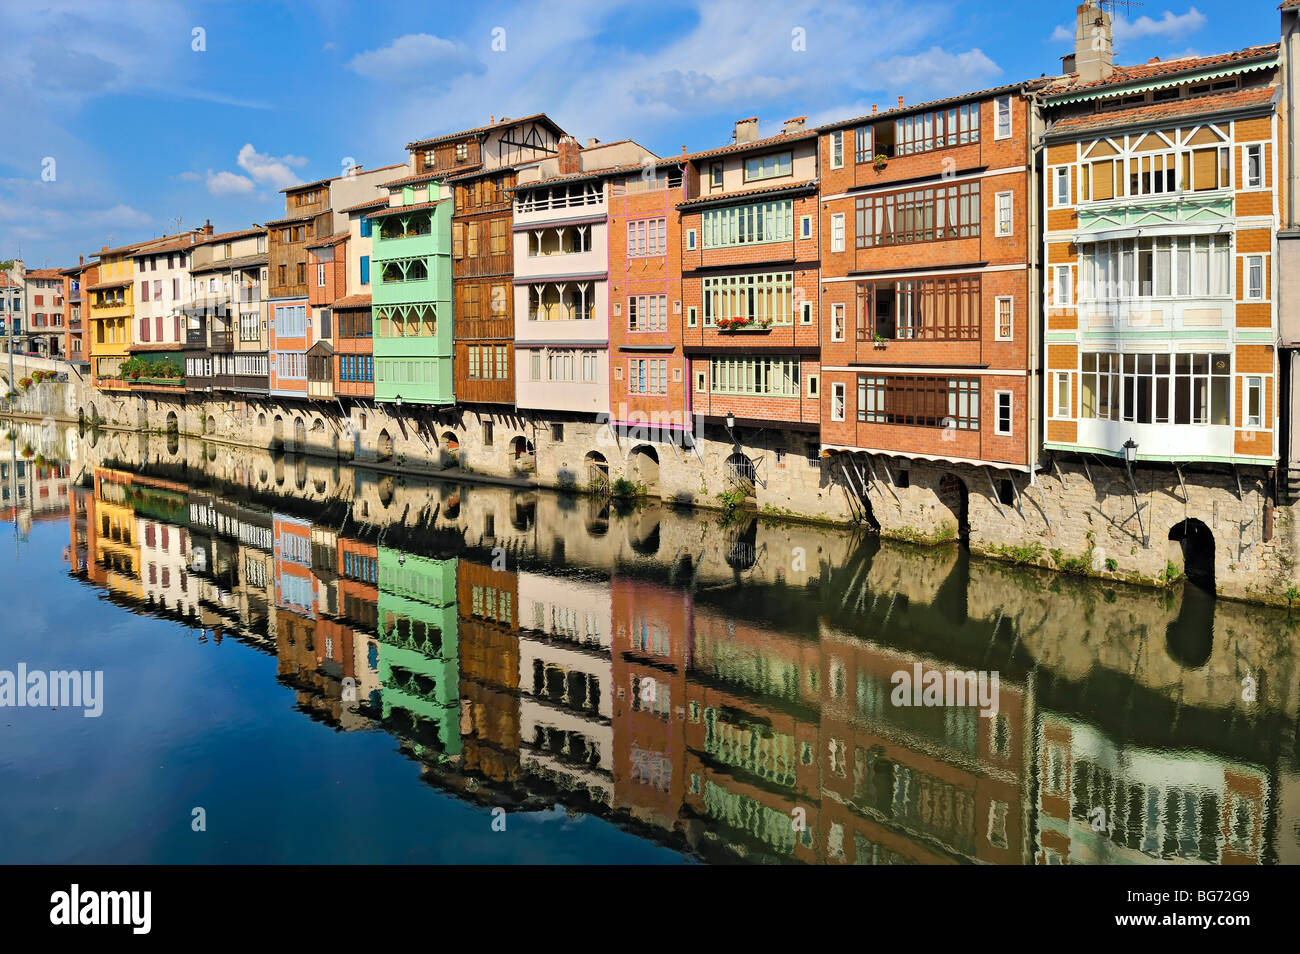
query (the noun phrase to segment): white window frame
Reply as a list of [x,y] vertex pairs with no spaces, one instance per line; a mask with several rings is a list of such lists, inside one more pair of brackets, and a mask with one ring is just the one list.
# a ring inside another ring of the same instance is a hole
[[[1072,268],[1068,265],[1054,266],[1052,286],[1053,307],[1066,308],[1073,307],[1073,291]],[[1061,275],[1065,275],[1064,295],[1062,295]]]
[[846,226],[845,213],[833,213],[831,216],[831,252],[841,252],[845,251],[845,230]]
[[800,323],[803,325],[812,325],[813,303],[809,301],[803,301],[800,305]]
[[[1248,254],[1243,257],[1243,300],[1255,302],[1265,300],[1266,267],[1264,254]],[[1258,267],[1258,290],[1252,289],[1252,271]]]
[[1072,169],[1069,165],[1054,167],[1053,173],[1052,196],[1052,205],[1057,208],[1071,206]]
[[[846,418],[847,387],[844,382],[833,382],[832,387],[830,405],[831,420],[837,422],[843,422]],[[837,401],[838,403],[838,414],[837,411]]]
[[[1012,138],[1014,127],[1014,117],[1011,96],[1002,96],[994,99],[994,140],[1000,140]],[[1003,132],[1002,115],[1004,108],[1006,115],[1006,126]]]
[[807,397],[814,398],[819,396],[819,375],[815,374],[811,374],[807,376]]
[[810,239],[812,236],[812,217],[808,215],[804,215],[799,217],[799,235],[801,239]]
[[[1002,341],[1011,341],[1014,337],[1014,300],[1012,296],[998,296],[995,300],[995,309],[994,320],[995,340]],[[1001,316],[1001,309],[1004,302],[1007,306],[1009,315],[1009,326],[1005,335],[1002,333]]]
[[[1067,419],[1071,417],[1070,406],[1072,395],[1070,371],[1055,371],[1053,375],[1053,392],[1052,397],[1053,417],[1059,419]],[[1065,405],[1061,405],[1061,385],[1064,381],[1065,387]]]
[[697,247],[697,229],[688,229],[686,233],[686,246],[687,250],[695,250]]
[[[995,237],[1010,237],[1014,232],[1014,214],[1013,193],[1009,191],[1003,191],[995,194]],[[1006,208],[1006,221],[1004,226],[1002,213],[1004,199]]]
[[842,129],[831,133],[829,145],[830,159],[830,168],[835,169],[841,169],[844,165],[844,134]]
[[[1263,375],[1246,375],[1243,381],[1242,425],[1248,429],[1264,429],[1263,420],[1265,412],[1265,388]],[[1259,411],[1258,415],[1251,415],[1249,411],[1251,404],[1251,391],[1256,392]]]
[[692,328],[697,326],[698,320],[698,312],[696,306],[690,306],[687,310],[687,326]]
[[[1265,175],[1264,168],[1265,149],[1262,143],[1244,146],[1242,163],[1243,179],[1243,189],[1263,189]],[[1254,176],[1250,175],[1250,167],[1252,154],[1258,156],[1258,173]]]
[[844,303],[833,303],[831,306],[831,340],[834,342],[841,342],[845,341],[846,326],[846,307]]
[[318,264],[317,279],[317,287],[325,287],[326,281],[326,273],[324,264]]
[[[994,390],[994,435],[999,436],[1012,436],[1014,427],[1014,393],[1009,390]],[[1000,410],[1002,400],[1005,395],[1007,401],[1008,411],[1008,418],[1005,431],[1002,426]]]

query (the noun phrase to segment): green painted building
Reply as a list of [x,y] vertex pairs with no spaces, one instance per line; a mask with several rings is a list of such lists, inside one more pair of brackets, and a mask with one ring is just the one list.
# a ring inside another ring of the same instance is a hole
[[384,723],[414,744],[421,754],[440,759],[459,755],[462,747],[459,729],[459,685],[458,620],[456,601],[457,559],[436,560],[380,546],[378,550],[378,596],[379,676],[382,687],[382,712]]
[[442,405],[454,403],[451,238],[452,200],[442,197],[442,186],[436,180],[392,190],[390,202],[399,203],[366,216],[372,223],[371,271],[375,397],[376,401]]

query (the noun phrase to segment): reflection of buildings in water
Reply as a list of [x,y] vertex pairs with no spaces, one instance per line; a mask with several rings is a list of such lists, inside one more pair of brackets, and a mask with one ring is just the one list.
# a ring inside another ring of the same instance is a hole
[[497,782],[518,781],[521,745],[520,696],[519,586],[516,573],[461,558],[457,570],[457,599],[460,633],[460,732],[463,744],[463,770]]
[[379,660],[380,645],[377,634],[378,624],[378,551],[374,545],[346,536],[338,536],[335,569],[337,576],[336,614],[353,630],[353,660],[350,674],[355,680],[355,702],[376,720],[382,711]]
[[109,591],[131,600],[140,600],[142,596],[139,571],[140,553],[135,531],[136,527],[135,514],[127,502],[127,489],[134,478],[131,473],[105,468],[96,468],[93,479],[96,504],[97,527],[95,561],[104,574],[103,582]]
[[1048,710],[1039,714],[1037,737],[1039,783],[1037,864],[1179,862],[1221,864],[1261,864],[1270,801],[1268,776],[1262,769],[1202,751],[1176,751],[1117,744],[1097,727]]
[[47,463],[38,465],[33,461],[19,458],[15,461],[0,461],[0,511],[6,519],[12,519],[16,514],[23,513],[27,519],[35,521],[57,519],[68,509],[68,468],[64,465]]
[[65,553],[65,560],[69,565],[70,573],[79,576],[87,576],[93,563],[95,523],[93,490],[72,483],[69,488],[69,545]]
[[408,740],[420,757],[439,761],[460,756],[459,711],[458,625],[456,601],[457,559],[431,559],[380,546],[378,552],[379,679],[382,686],[382,715],[384,724]]
[[545,778],[564,789],[579,790],[598,803],[609,805],[613,798],[613,740],[610,674],[611,631],[610,589],[607,583],[521,571],[517,578],[520,623],[519,662],[521,761],[525,771]]

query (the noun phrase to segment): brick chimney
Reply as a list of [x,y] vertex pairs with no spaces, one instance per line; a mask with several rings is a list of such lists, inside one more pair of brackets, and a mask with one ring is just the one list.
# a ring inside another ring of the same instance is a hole
[[558,173],[562,175],[575,174],[581,171],[580,147],[576,139],[570,135],[565,135],[558,142]]
[[758,139],[758,117],[749,117],[735,122],[734,131],[734,140],[736,144],[753,142]]
[[801,116],[785,120],[783,127],[783,133],[787,135],[797,133],[804,131],[807,116]]
[[[1078,73],[1079,81],[1084,83],[1095,82],[1109,77],[1114,72],[1113,53],[1113,33],[1111,17],[1108,12],[1100,7],[1097,0],[1085,0],[1077,9],[1073,71]],[[1068,56],[1062,60],[1064,65],[1068,64]]]
[[214,234],[213,226],[208,218],[203,227],[203,232],[204,236],[210,236]]

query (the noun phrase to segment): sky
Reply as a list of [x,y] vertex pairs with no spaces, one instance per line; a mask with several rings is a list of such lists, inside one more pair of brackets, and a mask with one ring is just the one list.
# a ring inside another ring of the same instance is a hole
[[[1072,49],[1075,0],[653,0],[552,0],[511,3],[312,0],[192,2],[174,0],[0,0],[0,260],[20,256],[30,268],[75,265],[78,255],[211,223],[221,232],[283,216],[283,186],[335,176],[353,162],[369,168],[406,161],[408,141],[487,124],[490,118],[545,112],[581,141],[631,138],[660,155],[727,145],[736,119],[758,115],[763,136],[777,131],[786,118],[806,115],[811,125],[870,113],[873,104],[913,103],[1059,72],[1060,57]],[[1279,39],[1277,0],[1198,0],[1191,4],[1150,1],[1116,9],[1116,60],[1121,63],[1221,52]]]

